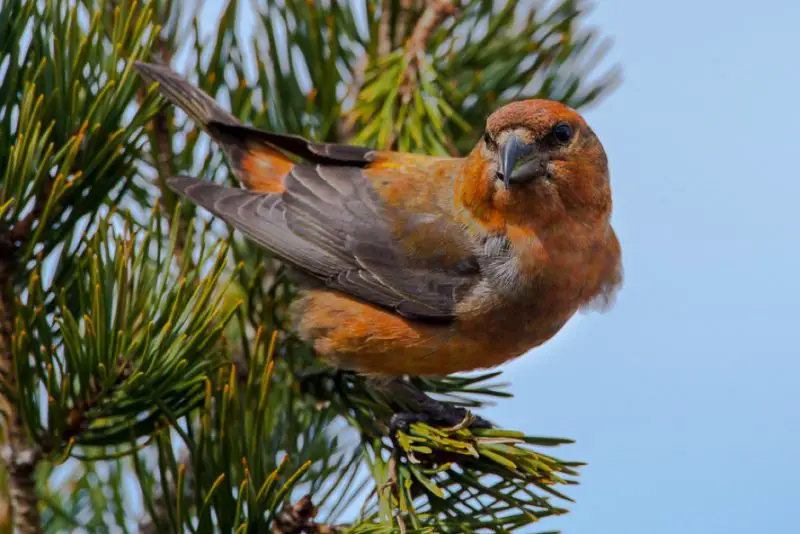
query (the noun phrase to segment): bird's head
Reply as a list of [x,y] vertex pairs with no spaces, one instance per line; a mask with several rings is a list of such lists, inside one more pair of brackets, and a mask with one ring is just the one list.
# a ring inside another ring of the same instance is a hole
[[599,139],[578,113],[565,105],[549,100],[525,100],[506,105],[488,117],[485,133],[472,155],[482,162],[482,179],[492,194],[496,206],[514,211],[541,210],[547,208],[569,213],[589,210],[607,215],[611,206],[611,198],[607,158]]

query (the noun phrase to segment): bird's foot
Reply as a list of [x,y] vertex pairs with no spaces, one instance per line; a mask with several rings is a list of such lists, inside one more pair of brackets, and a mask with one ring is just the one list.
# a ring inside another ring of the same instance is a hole
[[427,414],[407,412],[393,413],[389,426],[391,436],[395,436],[400,431],[406,432],[411,425],[411,424],[418,423],[426,423],[430,422],[430,418]]
[[407,431],[412,423],[426,423],[454,431],[463,428],[492,428],[491,423],[484,419],[473,414],[467,409],[445,402],[434,399],[405,380],[399,379],[394,379],[384,382],[379,382],[379,389],[396,405],[400,405],[401,410],[393,415],[390,422],[390,435],[395,436],[398,430]]
[[426,396],[426,401],[422,407],[423,411],[417,412],[400,412],[393,415],[390,422],[390,430],[393,436],[398,430],[407,431],[412,423],[425,423],[443,427],[447,430],[454,431],[465,428],[491,428],[492,424],[464,408],[441,402]]

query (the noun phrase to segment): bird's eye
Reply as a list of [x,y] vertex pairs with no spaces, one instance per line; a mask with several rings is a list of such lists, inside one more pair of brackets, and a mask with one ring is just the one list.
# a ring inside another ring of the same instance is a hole
[[490,136],[489,132],[485,132],[483,136],[484,143],[489,147],[495,147],[496,145],[494,139]]
[[573,135],[573,129],[571,125],[565,122],[561,122],[554,127],[552,131],[553,138],[560,144],[566,144],[572,139]]

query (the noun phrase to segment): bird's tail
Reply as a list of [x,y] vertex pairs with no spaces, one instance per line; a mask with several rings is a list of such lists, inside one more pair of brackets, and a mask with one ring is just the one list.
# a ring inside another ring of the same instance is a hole
[[136,62],[135,66],[145,80],[151,83],[158,82],[160,92],[173,104],[180,108],[221,146],[226,155],[231,168],[238,180],[248,188],[256,191],[272,193],[282,191],[284,187],[282,181],[295,164],[270,142],[271,138],[279,136],[245,126],[229,112],[223,109],[207,94],[187,81],[168,67],[140,62]]
[[181,109],[200,126],[207,130],[209,125],[214,122],[232,125],[242,125],[232,114],[223,109],[207,94],[190,83],[166,66],[146,63],[137,61],[134,66],[148,83],[159,82],[159,92],[173,104]]
[[166,66],[136,62],[135,67],[144,79],[150,83],[158,82],[160,92],[173,104],[180,108],[217,142],[224,151],[234,174],[247,188],[264,193],[277,193],[285,190],[283,181],[296,164],[287,154],[314,164],[352,165],[362,167],[373,161],[373,151],[367,148],[339,144],[311,142],[299,136],[274,133],[243,125],[237,118],[222,108],[207,94],[193,85]]

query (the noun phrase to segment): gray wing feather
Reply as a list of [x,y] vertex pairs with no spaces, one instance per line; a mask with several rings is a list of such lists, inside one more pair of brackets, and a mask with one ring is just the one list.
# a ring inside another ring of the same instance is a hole
[[456,304],[478,281],[478,262],[469,257],[458,268],[448,269],[424,264],[409,257],[398,247],[386,220],[386,209],[359,168],[297,165],[285,178],[286,192],[269,194],[225,187],[187,177],[172,178],[169,183],[177,192],[192,199],[298,269],[319,279],[329,288],[341,291],[415,319],[443,320],[454,317]]

